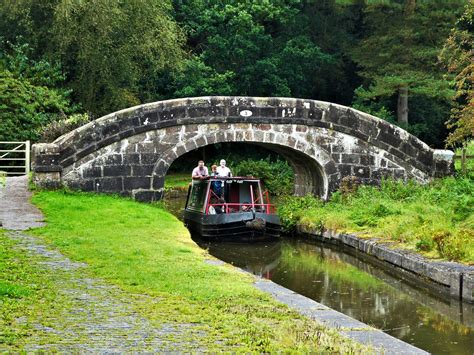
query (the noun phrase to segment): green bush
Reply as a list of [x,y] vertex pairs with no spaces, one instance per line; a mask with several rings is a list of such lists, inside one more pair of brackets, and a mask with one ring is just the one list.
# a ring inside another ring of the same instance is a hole
[[289,195],[293,192],[294,177],[293,170],[285,160],[278,159],[273,162],[268,156],[266,159],[254,160],[249,159],[239,162],[233,169],[233,176],[253,176],[261,179],[271,195]]
[[60,136],[77,128],[84,125],[90,121],[88,114],[75,114],[57,121],[53,121],[48,124],[41,129],[41,135],[40,142],[52,142]]
[[334,193],[328,202],[324,203],[313,197],[291,198],[284,200],[278,210],[284,229],[291,231],[299,224],[322,229],[327,228],[347,232],[356,232],[388,240],[396,241],[408,248],[431,253],[428,255],[474,264],[474,181],[467,177],[448,177],[423,185],[410,181],[406,182],[389,180],[382,182],[381,187],[361,186],[353,192],[345,194],[340,191]]

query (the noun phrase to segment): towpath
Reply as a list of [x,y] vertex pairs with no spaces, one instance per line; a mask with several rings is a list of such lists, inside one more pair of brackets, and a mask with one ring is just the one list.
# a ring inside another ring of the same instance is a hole
[[[136,352],[164,352],[181,350],[194,351],[206,351],[188,340],[191,326],[184,324],[162,324],[158,327],[154,326],[134,311],[134,306],[141,302],[160,301],[147,299],[150,296],[136,295],[132,298],[117,287],[109,284],[102,280],[87,276],[87,264],[73,262],[69,259],[40,240],[25,233],[27,229],[44,225],[43,216],[39,210],[29,202],[31,195],[27,187],[27,177],[7,177],[6,186],[0,187],[0,220],[9,237],[16,242],[16,248],[32,256],[32,261],[38,263],[34,267],[42,268],[61,293],[58,297],[68,305],[63,314],[53,316],[46,314],[39,315],[34,319],[22,317],[15,320],[18,326],[22,323],[32,329],[30,337],[20,339],[20,350],[28,352],[33,351],[52,351],[80,353],[87,352],[99,353]],[[18,350],[19,344],[9,345],[0,343],[0,352]]]

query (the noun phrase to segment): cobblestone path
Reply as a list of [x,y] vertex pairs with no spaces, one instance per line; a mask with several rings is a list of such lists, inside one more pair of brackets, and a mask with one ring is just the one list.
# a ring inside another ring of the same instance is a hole
[[[22,351],[49,351],[90,353],[133,352],[206,351],[187,339],[192,331],[191,326],[184,324],[162,324],[158,327],[151,325],[149,321],[135,312],[133,304],[159,302],[161,301],[145,295],[131,295],[100,279],[89,277],[86,264],[73,262],[62,254],[41,242],[40,239],[30,236],[22,230],[41,224],[42,217],[40,212],[29,203],[26,178],[8,178],[6,188],[0,188],[0,217],[3,223],[3,228],[8,230],[7,235],[17,242],[17,247],[33,256],[37,267],[44,269],[51,278],[55,288],[60,290],[62,300],[66,300],[67,310],[60,318],[52,318],[47,315],[42,315],[32,325],[35,330],[22,347]],[[0,352],[11,350],[0,344]],[[28,321],[24,319],[17,319],[19,323]],[[53,344],[50,339],[58,339]]]

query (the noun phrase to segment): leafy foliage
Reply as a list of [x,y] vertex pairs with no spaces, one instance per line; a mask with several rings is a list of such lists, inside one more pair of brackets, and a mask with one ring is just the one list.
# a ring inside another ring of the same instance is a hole
[[4,41],[0,49],[0,140],[31,140],[35,141],[39,138],[41,127],[62,117],[74,109],[69,100],[70,91],[55,87],[65,79],[58,64],[54,65],[44,60],[31,60],[28,56],[30,49],[27,44],[15,45]]
[[426,252],[430,256],[446,258],[452,260],[459,260],[474,264],[474,184],[471,178],[449,178],[434,181],[427,185],[420,185],[412,181],[407,182],[387,180],[380,187],[360,186],[355,193],[344,195],[339,192],[332,195],[331,200],[324,204],[313,197],[298,198],[294,197],[290,198],[278,209],[282,222],[287,229],[294,229],[299,224],[312,227],[317,230],[328,229],[361,233],[387,240],[395,241],[406,247]]
[[250,159],[242,161],[233,169],[233,174],[236,176],[254,176],[260,178],[271,195],[289,195],[292,193],[294,176],[292,168],[289,165],[287,161],[278,159],[275,161],[271,161],[270,156],[265,159],[257,160],[252,160]]
[[440,56],[443,61],[446,65],[449,72],[455,74],[455,87],[456,93],[454,97],[454,105],[448,127],[455,130],[448,135],[447,143],[453,147],[460,144],[467,145],[468,141],[473,138],[474,133],[474,50],[473,46],[474,40],[474,3],[470,2],[466,7],[464,13],[456,24],[445,44]]
[[42,128],[41,133],[40,141],[45,142],[52,142],[59,137],[87,123],[91,120],[87,114],[75,114],[65,118],[61,119],[57,121],[53,121],[49,123],[49,124]]
[[[356,97],[355,104],[362,110],[368,110],[376,114],[381,113],[395,123],[395,117],[390,112],[396,114],[398,124],[429,143],[441,146],[446,133],[444,123],[449,107],[449,101],[454,93],[443,76],[442,68],[438,65],[437,56],[448,33],[465,1],[444,1],[418,2],[409,0],[402,2],[376,2],[364,8],[364,33],[357,46],[352,49],[353,58],[361,68],[360,74],[365,78],[364,86],[355,91]],[[400,101],[407,92],[409,105],[405,106]],[[403,109],[408,110],[408,124],[403,121]]]

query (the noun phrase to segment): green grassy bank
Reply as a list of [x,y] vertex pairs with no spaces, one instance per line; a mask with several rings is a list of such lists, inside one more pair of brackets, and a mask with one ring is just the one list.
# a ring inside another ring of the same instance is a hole
[[469,264],[474,264],[474,179],[467,177],[447,177],[425,185],[409,182],[384,181],[380,187],[361,186],[354,192],[335,192],[328,203],[324,203],[314,197],[288,198],[279,208],[279,213],[286,228],[292,231],[298,223],[318,229],[328,229],[344,232],[356,233],[363,237],[377,237],[390,242],[394,242],[394,246],[415,250],[429,257],[458,261]]
[[[211,257],[192,242],[186,229],[176,218],[157,206],[141,204],[117,197],[59,191],[61,192],[37,192],[32,200],[45,212],[47,227],[30,231],[59,250],[73,260],[87,263],[89,267],[85,272],[118,286],[129,294],[132,305],[139,314],[158,327],[164,324],[188,324],[187,337],[193,339],[198,349],[206,349],[212,351],[251,351],[266,352],[284,350],[362,353],[368,350],[303,317],[251,286],[253,277],[239,272],[229,266],[217,266],[206,264],[205,259]],[[34,329],[23,330],[12,321],[28,311],[32,316],[67,309],[67,302],[60,299],[51,302],[57,290],[51,289],[48,282],[49,275],[43,271],[29,269],[27,259],[5,235],[1,235],[0,280],[9,275],[8,284],[0,284],[2,308],[2,327],[9,327],[10,333],[4,334],[0,341],[19,345]],[[147,295],[146,300],[133,304],[136,294]],[[51,295],[39,303],[42,309],[32,306],[45,294]]]

